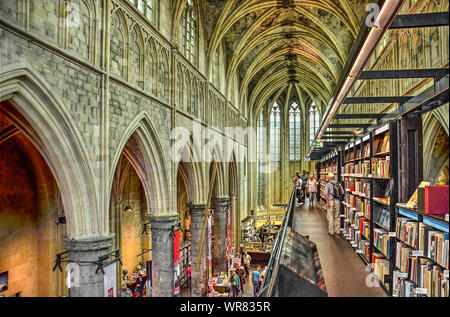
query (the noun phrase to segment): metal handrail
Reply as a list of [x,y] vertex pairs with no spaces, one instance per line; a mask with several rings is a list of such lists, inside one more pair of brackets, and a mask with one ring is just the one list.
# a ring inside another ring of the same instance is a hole
[[297,202],[296,189],[294,188],[292,192],[291,196],[286,212],[283,222],[278,232],[274,243],[273,248],[271,255],[261,287],[259,295],[260,296],[267,290],[267,296],[271,295],[273,291],[275,280],[271,277],[278,272],[280,261],[282,254],[282,250],[281,246],[283,245],[287,235],[288,228],[292,228],[294,211]]

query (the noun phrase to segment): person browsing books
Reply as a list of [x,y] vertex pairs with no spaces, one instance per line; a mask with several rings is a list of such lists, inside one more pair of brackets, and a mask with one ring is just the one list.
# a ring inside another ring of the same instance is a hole
[[314,203],[315,197],[317,190],[317,184],[318,186],[317,180],[313,177],[315,176],[311,176],[307,183],[309,195],[309,203],[311,207]]
[[299,170],[298,172],[297,170],[296,174],[293,179],[294,184],[296,193],[295,192],[297,199],[299,206],[301,201],[302,187],[302,181]]
[[342,185],[335,179],[335,175],[330,172],[327,176],[328,182],[325,187],[324,193],[326,201],[327,217],[329,224],[328,235],[340,234],[340,208],[341,200],[344,195],[344,191]]

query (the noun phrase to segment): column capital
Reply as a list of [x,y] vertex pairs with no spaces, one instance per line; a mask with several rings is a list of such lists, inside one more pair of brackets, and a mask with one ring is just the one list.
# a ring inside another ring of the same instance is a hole
[[195,215],[201,213],[203,215],[205,211],[206,205],[207,204],[188,204],[189,208],[192,215]]
[[172,225],[174,225],[175,221],[179,218],[177,214],[159,215],[155,215],[151,214],[153,215],[148,215],[147,218],[151,224],[151,228],[154,229],[170,229]]
[[113,242],[113,236],[100,237],[96,237],[84,239],[70,239],[66,236],[63,241],[64,249],[71,251],[94,251],[99,250],[106,249],[112,246]]
[[216,212],[225,211],[227,207],[231,202],[231,199],[228,197],[219,197],[221,198],[216,198],[213,200],[214,210]]

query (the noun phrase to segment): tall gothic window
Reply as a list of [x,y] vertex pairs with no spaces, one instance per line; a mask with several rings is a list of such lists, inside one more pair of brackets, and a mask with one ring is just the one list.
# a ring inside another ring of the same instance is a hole
[[196,58],[197,38],[197,34],[196,29],[197,19],[193,2],[195,0],[187,0],[186,6],[184,11],[182,25],[183,23],[183,51],[184,55],[191,63],[195,64]]
[[257,206],[264,206],[264,174],[262,171],[263,166],[262,165],[263,155],[265,155],[265,141],[266,139],[264,125],[264,114],[261,110],[257,124]]
[[275,102],[271,110],[270,115],[270,153],[271,153],[274,160],[279,161],[280,159],[280,117],[281,119],[280,109],[279,105]]
[[300,159],[301,151],[300,153],[301,148],[300,144],[301,132],[301,114],[299,105],[294,101],[289,108],[288,116],[289,114],[289,145],[290,161],[299,161]]
[[151,23],[154,23],[154,4],[155,0],[129,0],[129,2],[135,6]]
[[318,128],[319,128],[320,120],[318,109],[315,103],[313,101],[309,108],[309,113],[310,137],[310,143],[314,141]]

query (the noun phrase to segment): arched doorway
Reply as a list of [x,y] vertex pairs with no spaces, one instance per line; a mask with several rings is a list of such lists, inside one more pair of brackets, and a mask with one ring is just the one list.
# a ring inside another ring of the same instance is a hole
[[[165,297],[174,295],[174,259],[173,238],[171,234],[177,217],[176,210],[176,204],[171,197],[173,181],[168,176],[166,165],[167,157],[164,152],[148,115],[143,111],[134,118],[122,136],[112,162],[111,177],[111,207],[116,216],[111,225],[119,235],[129,232],[135,246],[134,251],[123,250],[124,237],[122,236],[122,242],[116,241],[121,250],[122,254],[129,252],[129,265],[130,269],[138,260],[145,261],[151,258],[151,291],[153,297]],[[126,188],[130,188],[130,206],[136,214],[124,216],[125,209],[128,204],[128,192]],[[122,222],[130,217],[128,224]],[[146,233],[143,226],[148,223]],[[147,256],[147,245],[151,252]],[[133,199],[138,212],[133,206]],[[150,274],[146,279],[150,278]]]
[[26,123],[15,121],[22,118],[16,111],[14,105],[6,101],[0,104],[0,198],[1,202],[0,207],[0,273],[7,277],[7,289],[0,292],[3,296],[46,297],[67,296],[67,289],[64,282],[64,266],[62,266],[63,272],[57,270],[53,272],[52,268],[57,254],[63,251],[63,238],[66,233],[63,207],[60,191],[53,174],[40,152],[20,128]]
[[121,249],[122,265],[118,263],[117,277],[119,289],[124,282],[133,292],[137,292],[134,274],[145,273],[144,280],[148,279],[147,272],[151,258],[151,232],[148,225],[148,221],[147,217],[149,212],[143,185],[135,169],[127,158],[124,153],[120,158],[117,167],[114,179],[111,200],[111,231],[115,233],[115,249]]

